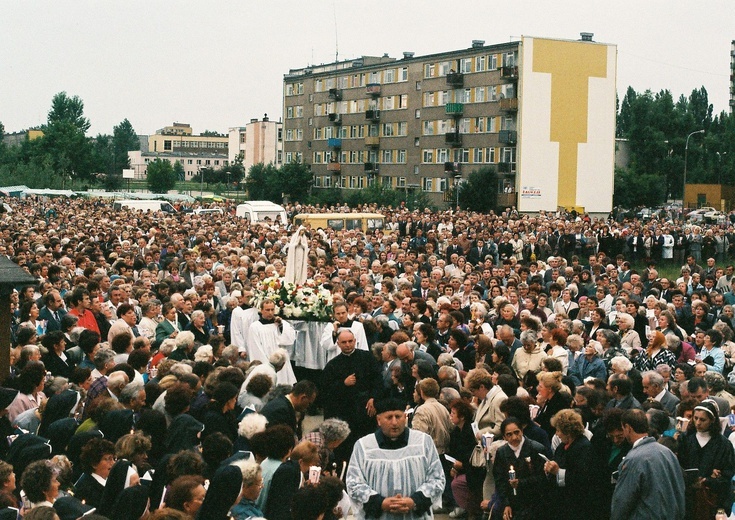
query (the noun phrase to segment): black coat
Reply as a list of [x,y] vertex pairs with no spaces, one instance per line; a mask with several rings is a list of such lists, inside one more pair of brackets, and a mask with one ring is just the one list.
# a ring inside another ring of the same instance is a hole
[[74,485],[75,495],[79,500],[84,500],[86,504],[96,508],[99,506],[104,490],[104,486],[97,481],[93,476],[85,472]]
[[298,491],[301,480],[301,476],[299,462],[289,459],[278,467],[272,478],[269,495],[263,512],[268,520],[291,520],[292,517],[290,507],[293,495]]
[[535,419],[535,421],[540,427],[546,431],[550,439],[555,433],[556,429],[551,426],[551,418],[559,411],[570,407],[570,399],[568,394],[557,392],[543,405]]
[[[495,481],[496,491],[503,500],[503,504],[511,506],[514,519],[544,519],[547,507],[544,500],[544,496],[547,489],[544,468],[545,460],[539,455],[542,454],[548,458],[551,454],[544,446],[526,437],[520,451],[520,456],[516,457],[514,452],[508,444],[502,446],[497,450],[493,467],[493,476]],[[515,494],[509,483],[509,473],[511,465],[514,470],[519,481]]]
[[552,518],[564,518],[570,520],[587,520],[592,514],[592,497],[593,491],[590,485],[590,472],[592,460],[592,453],[590,441],[583,435],[581,435],[568,446],[560,444],[554,453],[553,460],[558,463],[560,468],[565,470],[565,487],[558,486],[556,476],[548,476],[552,491],[547,503],[552,512]]
[[269,401],[265,404],[260,413],[268,419],[269,426],[284,424],[292,428],[299,438],[301,438],[300,431],[300,425],[297,419],[296,411],[291,403],[286,396],[280,396]]

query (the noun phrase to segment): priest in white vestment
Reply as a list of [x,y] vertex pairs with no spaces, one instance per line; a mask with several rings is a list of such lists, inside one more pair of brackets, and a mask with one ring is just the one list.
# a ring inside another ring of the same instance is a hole
[[[254,322],[249,328],[247,342],[249,361],[257,360],[264,364],[268,364],[271,356],[280,346],[288,350],[296,340],[296,333],[292,326],[275,314],[275,303],[271,300],[264,300],[261,304],[259,320]],[[287,359],[282,370],[277,373],[277,383],[293,385],[297,381],[289,360]]]

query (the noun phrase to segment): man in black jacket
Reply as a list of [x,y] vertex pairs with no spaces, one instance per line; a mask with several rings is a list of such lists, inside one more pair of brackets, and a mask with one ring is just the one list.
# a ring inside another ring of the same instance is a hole
[[267,418],[269,427],[279,424],[284,424],[292,428],[300,440],[302,436],[301,427],[301,422],[303,418],[303,414],[316,399],[317,391],[316,385],[312,382],[307,380],[303,380],[296,383],[289,394],[277,397],[269,401],[262,409],[260,413]]

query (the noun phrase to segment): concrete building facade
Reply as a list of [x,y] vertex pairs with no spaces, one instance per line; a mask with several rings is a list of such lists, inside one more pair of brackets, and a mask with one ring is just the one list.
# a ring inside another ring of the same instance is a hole
[[146,152],[138,150],[139,151],[129,151],[128,156],[130,160],[130,169],[134,169],[134,178],[138,180],[145,180],[147,177],[147,168],[149,163],[157,159],[168,160],[173,166],[176,162],[180,162],[184,168],[185,175],[183,180],[190,181],[195,174],[196,176],[201,168],[212,168],[216,169],[229,165],[229,160],[227,154],[203,151],[199,152],[185,152],[181,151],[173,152]]
[[246,174],[252,166],[259,163],[268,164],[272,163],[275,167],[280,167],[283,163],[283,143],[282,134],[283,126],[282,122],[271,121],[266,114],[261,121],[255,118],[243,127],[234,127],[229,129],[228,136],[228,152],[230,162],[234,162],[238,156],[242,158]]
[[[532,100],[529,117],[538,117],[544,109],[551,111],[552,87],[535,84],[523,93],[524,73],[531,77],[533,71],[523,69],[523,48],[534,44],[533,39],[490,45],[476,39],[469,48],[419,57],[407,51],[402,59],[365,56],[357,59],[291,70],[284,77],[283,161],[301,161],[312,166],[315,189],[337,185],[347,189],[361,189],[375,182],[397,189],[425,191],[436,203],[452,203],[446,197],[452,185],[463,180],[472,171],[492,164],[498,173],[498,184],[487,189],[497,190],[499,205],[529,206],[528,211],[536,211],[539,204],[545,209],[556,209],[560,203],[558,186],[559,170],[567,183],[577,173],[576,164],[550,165],[547,172],[555,183],[553,191],[537,184],[538,168],[530,168],[530,182],[525,182],[519,153],[523,143],[522,117],[525,96]],[[598,143],[609,139],[609,154],[602,163],[590,165],[581,161],[587,173],[613,185],[614,125],[608,135],[607,128],[598,136],[599,128],[584,118],[589,114],[585,96],[584,110],[574,110],[574,118],[551,124],[547,115],[545,135],[551,146],[536,158],[543,129],[529,141],[526,160],[531,164],[552,160],[554,141],[550,126],[584,130],[573,137],[587,139],[589,128]],[[563,42],[588,47],[603,47],[605,52],[578,52],[574,55],[581,72],[568,68],[560,73],[580,78],[580,86],[589,79],[586,69],[588,61],[598,62],[604,53],[606,82],[594,102],[607,101],[612,83],[612,103],[602,125],[615,120],[614,59],[610,60],[610,47],[592,42]],[[612,189],[608,200],[590,211],[608,211],[612,203]],[[549,47],[561,58],[569,48],[561,44]],[[517,193],[525,185],[534,189],[527,201]],[[575,87],[574,95],[585,89]]]
[[191,126],[186,123],[174,123],[173,125],[157,130],[155,134],[148,136],[148,151],[152,152],[173,153],[181,152],[223,154],[227,155],[228,141],[228,135],[208,136],[194,135]]

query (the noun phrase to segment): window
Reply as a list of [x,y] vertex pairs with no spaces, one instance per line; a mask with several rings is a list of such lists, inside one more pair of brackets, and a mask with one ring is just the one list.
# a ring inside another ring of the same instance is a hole
[[296,130],[296,140],[301,141],[303,138],[303,130],[299,128],[299,129]]
[[515,89],[513,85],[514,84],[504,84],[501,88],[503,98],[515,98]]
[[170,140],[164,140],[164,151],[171,151],[172,149],[172,141]]
[[397,180],[397,187],[402,188],[406,186],[406,178],[404,177],[398,177]]
[[293,160],[293,153],[291,152],[286,152],[285,155],[285,159],[287,163],[291,163]]
[[460,121],[459,128],[459,132],[462,133],[469,133],[470,131],[470,119],[468,118],[464,118]]
[[405,122],[398,122],[397,127],[397,134],[395,135],[402,136],[406,136],[407,134],[407,122],[403,121]]
[[433,179],[431,178],[426,177],[422,179],[422,187],[423,191],[427,191],[429,192],[433,191]]
[[517,161],[515,160],[516,154],[516,147],[503,147],[501,153],[501,157],[502,161],[500,162],[514,163]]
[[422,90],[421,89],[421,83],[420,81],[416,81],[415,88],[418,91]]
[[292,141],[293,139],[293,129],[287,129],[286,134],[286,141]]
[[383,126],[382,133],[383,137],[391,137],[394,135],[394,131],[393,124],[391,123],[385,123],[381,126]]
[[446,192],[448,188],[448,180],[445,178],[440,178],[439,181],[439,186],[438,188],[440,192]]
[[490,148],[485,148],[485,162],[488,163],[494,163],[496,162],[495,153],[495,148],[493,147],[488,147]]
[[380,83],[380,72],[378,71],[374,71],[370,73],[369,78],[369,83]]
[[278,150],[277,153],[277,161],[278,163],[282,163],[282,162],[283,156],[282,158],[283,153],[282,150]]
[[294,107],[291,106],[287,107],[287,111],[286,118],[289,119],[293,118],[293,108]]
[[[363,176],[359,176],[358,179],[358,188],[361,189],[365,187],[365,179]],[[353,229],[359,228],[360,226],[360,222],[361,221],[357,220],[357,225],[352,228]]]
[[407,81],[408,75],[408,68],[404,67],[400,69],[399,80],[399,82],[403,82]]
[[416,109],[415,112],[415,117],[416,119],[420,119],[420,109]]
[[406,162],[407,152],[405,149],[401,149],[397,151],[397,158],[396,162],[400,164],[405,164]]
[[434,135],[434,122],[432,121],[423,121],[423,127],[422,134],[425,135]]
[[488,101],[494,102],[497,101],[498,97],[497,96],[497,91],[495,86],[487,86]]
[[459,64],[461,73],[471,73],[472,71],[472,58],[463,58],[465,59],[461,59]]
[[384,72],[384,78],[383,82],[386,83],[391,83],[395,82],[395,69],[386,69]]
[[277,135],[278,141],[282,141],[282,134],[283,130],[282,128],[278,128]]
[[476,87],[475,90],[475,102],[480,103],[485,101],[485,87]]
[[407,94],[401,94],[401,95],[397,97],[398,101],[398,105],[397,108],[402,109],[403,109],[407,108],[408,104]]
[[441,62],[439,66],[439,76],[446,76],[449,72],[451,69],[451,63],[447,61],[443,62]]
[[315,91],[317,92],[321,92],[324,90],[323,81],[322,79],[317,79],[315,82]]
[[358,187],[357,178],[356,176],[350,176],[349,179],[349,188],[351,188],[353,189]]
[[437,150],[437,160],[436,162],[442,164],[440,163],[448,162],[449,158],[449,156],[448,149],[444,148]]
[[220,161],[219,160],[215,160],[214,163],[215,165],[219,165]]
[[469,163],[469,149],[466,148],[462,149],[454,149],[454,162],[463,163]]
[[493,54],[488,56],[488,70],[493,70],[497,69],[497,54]]
[[303,107],[302,105],[298,105],[296,106],[295,107],[295,117],[299,118],[303,117]]
[[433,163],[434,151],[433,149],[424,149],[422,155],[422,162],[425,163]]
[[430,78],[435,76],[436,67],[434,63],[424,64],[424,77],[426,78]]
[[301,82],[296,84],[296,94],[300,95],[303,94],[303,90],[304,86],[303,82]]
[[485,124],[486,118],[484,117],[477,117],[474,121],[474,131],[477,133],[484,133],[485,131]]
[[415,139],[414,137],[414,146],[416,147],[420,146],[420,140],[417,136]]
[[475,71],[477,72],[481,72],[486,70],[486,56],[482,55],[484,56],[477,56],[475,59]]
[[392,163],[392,150],[382,150],[381,153],[381,163],[386,164],[388,164]]
[[324,176],[323,179],[323,183],[322,183],[325,188],[328,188],[332,186],[332,181],[331,176]]
[[423,99],[423,105],[424,107],[433,106],[434,102],[434,93],[430,92],[424,92]]
[[510,67],[516,66],[515,65],[515,53],[513,52],[503,53],[503,66]]
[[515,120],[513,116],[504,116],[501,121],[501,125],[503,130],[515,130]]
[[379,126],[376,124],[370,124],[368,128],[368,136],[373,137],[379,137]]
[[474,149],[473,150],[473,163],[478,164],[483,163],[484,161],[484,148],[476,148]]
[[393,110],[394,108],[394,103],[395,99],[394,96],[387,96],[382,99],[383,103],[383,109],[386,110]]
[[313,163],[316,164],[322,164],[322,161],[323,157],[322,152],[318,152],[318,151],[313,153]]
[[383,186],[383,187],[390,188],[392,187],[392,177],[387,176],[383,176],[381,182]]
[[494,117],[488,117],[487,132],[492,133],[498,132],[497,131],[496,126],[496,118]]
[[286,96],[292,96],[294,93],[294,85],[292,84],[287,84],[286,87]]
[[201,159],[197,159],[196,163],[197,165],[201,165],[202,164],[202,160]]
[[320,176],[314,176],[314,187],[321,187],[322,185],[322,177]]
[[193,160],[192,159],[188,159],[187,162],[187,164],[191,165],[193,164]]
[[308,118],[308,126],[313,126],[313,118]]
[[210,165],[211,163],[211,161],[209,160],[205,160],[205,165]]
[[450,100],[449,93],[448,91],[442,91],[440,94],[440,101],[439,105],[442,106],[446,105],[449,101]]

